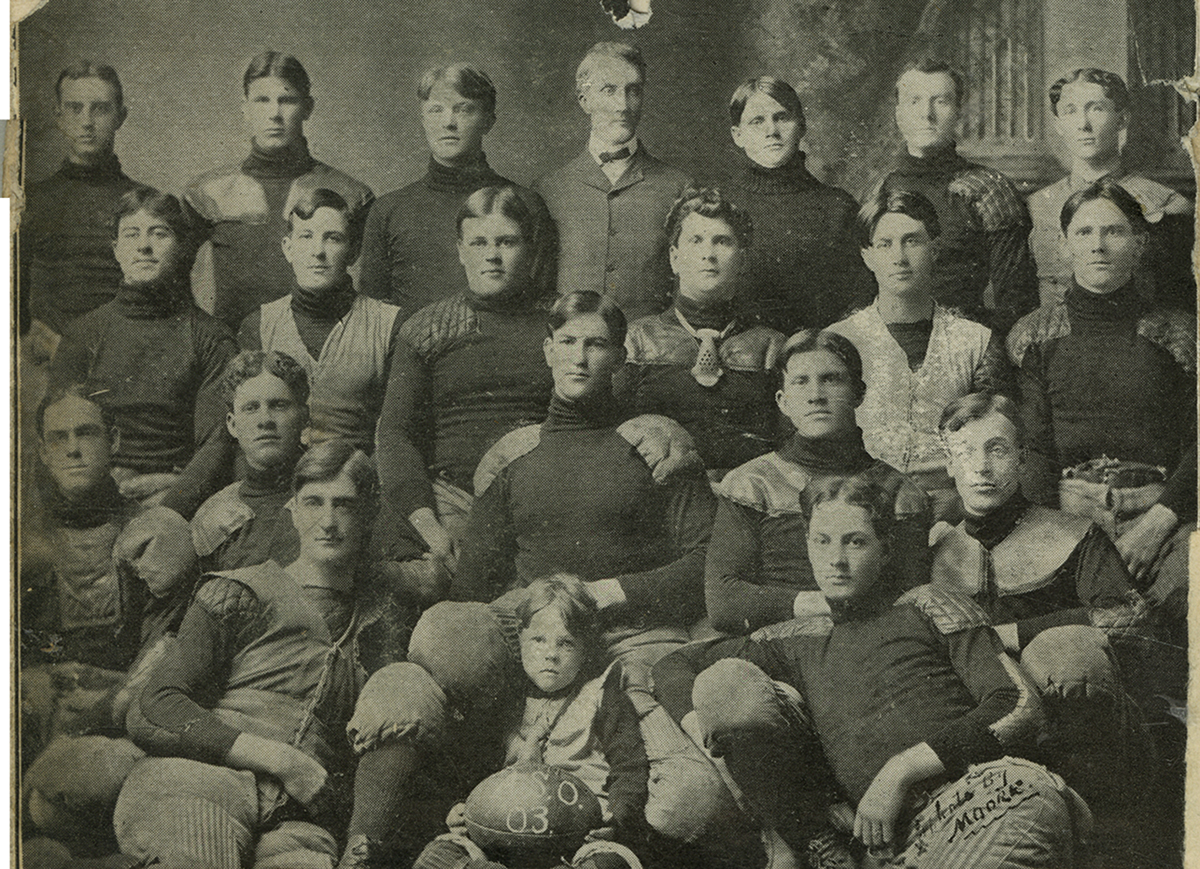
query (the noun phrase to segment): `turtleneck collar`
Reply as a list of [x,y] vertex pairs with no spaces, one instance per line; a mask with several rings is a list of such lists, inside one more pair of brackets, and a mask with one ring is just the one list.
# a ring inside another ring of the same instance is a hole
[[621,417],[619,406],[609,390],[602,395],[579,401],[569,401],[553,394],[548,414],[543,427],[543,432],[599,430],[617,425]]
[[684,318],[695,329],[703,328],[722,331],[737,318],[736,302],[732,299],[707,305],[703,305],[677,291],[675,295],[674,306]]
[[316,162],[309,152],[306,139],[302,137],[295,145],[278,152],[269,153],[262,150],[256,143],[252,143],[251,154],[243,161],[242,170],[253,177],[264,178],[293,178],[301,176],[311,170]]
[[769,195],[777,195],[801,192],[819,186],[820,182],[806,169],[806,154],[800,151],[784,165],[773,168],[764,167],[747,158],[744,159],[738,179],[744,187],[752,192]]
[[305,289],[293,282],[290,306],[293,312],[307,316],[315,320],[337,321],[346,315],[352,307],[356,294],[351,275],[345,274],[330,290],[314,291]]
[[864,448],[861,429],[856,427],[853,434],[839,439],[814,439],[795,434],[778,452],[781,457],[810,470],[827,473],[857,473],[871,466],[876,461]]
[[1065,295],[1065,301],[1072,317],[1080,319],[1114,321],[1138,319],[1145,309],[1144,301],[1138,293],[1132,280],[1119,289],[1107,294],[1098,294],[1085,289],[1074,280]]
[[968,161],[957,154],[955,143],[946,146],[923,157],[916,157],[905,150],[896,158],[896,169],[902,173],[916,175],[936,175],[956,172],[968,165]]
[[245,497],[261,497],[278,493],[289,490],[295,465],[295,460],[290,460],[277,467],[264,469],[257,469],[248,466],[241,490],[241,494]]
[[115,154],[108,154],[95,165],[86,165],[73,162],[68,159],[64,161],[60,171],[63,176],[73,180],[97,183],[118,180],[124,177],[119,160]]
[[1030,504],[1019,489],[1008,501],[985,516],[979,517],[967,515],[964,520],[963,526],[967,533],[989,550],[993,548],[1010,534],[1024,515]]
[[191,299],[190,289],[183,279],[164,279],[148,283],[130,284],[122,281],[118,288],[115,300],[118,308],[123,315],[133,319],[160,319],[169,317],[188,305]]
[[77,501],[68,501],[47,476],[46,485],[44,486],[49,513],[60,526],[78,529],[93,528],[118,518],[125,508],[125,503],[114,480],[106,475],[100,482],[96,489]]
[[526,288],[523,287],[515,291],[511,291],[498,296],[481,297],[474,294],[469,289],[462,294],[467,305],[473,310],[500,313],[509,313],[526,310],[530,305]]
[[896,577],[884,573],[866,593],[858,597],[845,601],[829,601],[832,619],[835,624],[852,621],[865,621],[874,618],[893,606],[896,600],[903,591],[902,584]]
[[427,187],[434,190],[470,194],[482,186],[495,175],[484,154],[480,153],[478,160],[462,166],[447,166],[437,162],[431,155],[424,182]]

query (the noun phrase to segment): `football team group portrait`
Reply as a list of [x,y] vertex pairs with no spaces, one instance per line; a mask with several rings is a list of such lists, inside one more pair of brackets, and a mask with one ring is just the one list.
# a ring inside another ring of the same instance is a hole
[[24,869],[1183,869],[1188,677],[1188,548],[1197,523],[1196,184],[1188,148],[1197,109],[1170,84],[1192,72],[1196,19],[1188,0],[728,0],[433,0],[429,3],[296,2],[54,0],[16,26],[20,209],[14,209],[13,850]]

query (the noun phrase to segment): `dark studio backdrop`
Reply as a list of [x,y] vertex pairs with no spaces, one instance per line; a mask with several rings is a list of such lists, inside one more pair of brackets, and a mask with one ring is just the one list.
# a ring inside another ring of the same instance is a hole
[[141,0],[54,0],[18,26],[20,115],[24,122],[25,176],[35,180],[53,172],[63,155],[54,119],[54,83],[59,70],[80,57],[114,65],[123,81],[130,114],[117,139],[117,152],[131,177],[176,193],[203,170],[239,162],[248,150],[240,116],[241,78],[249,58],[267,47],[295,54],[310,72],[317,106],[306,130],[313,154],[368,183],[380,195],[421,176],[428,157],[417,116],[416,80],[429,65],[467,59],[491,74],[499,92],[498,121],[485,143],[493,167],[526,183],[574,157],[586,141],[586,118],[574,102],[574,69],[589,44],[602,39],[627,39],[640,45],[650,63],[641,134],[650,151],[702,178],[716,177],[737,154],[728,133],[727,99],[742,78],[770,72],[798,87],[809,119],[804,145],[816,174],[860,197],[881,161],[897,147],[890,94],[896,73],[911,54],[945,55],[969,76],[970,92],[960,140],[964,152],[1005,170],[1030,189],[1063,175],[1046,99],[1047,84],[1075,66],[1097,65],[1123,74],[1135,92],[1136,113],[1126,150],[1129,163],[1174,186],[1193,191],[1192,170],[1179,140],[1191,126],[1195,111],[1166,84],[1193,70],[1195,13],[1190,0],[727,0],[655,0],[651,24],[633,34],[616,28],[595,0],[428,0],[374,4],[363,0]]

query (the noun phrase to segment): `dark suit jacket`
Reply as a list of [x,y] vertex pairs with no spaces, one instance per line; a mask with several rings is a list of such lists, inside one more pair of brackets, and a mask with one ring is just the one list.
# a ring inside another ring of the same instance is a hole
[[557,225],[559,241],[558,293],[563,294],[577,290],[591,290],[609,295],[616,300],[630,322],[642,316],[663,310],[671,299],[672,283],[667,254],[668,242],[663,224],[671,207],[689,181],[687,174],[652,157],[641,142],[624,175],[613,185],[588,151],[535,183]]

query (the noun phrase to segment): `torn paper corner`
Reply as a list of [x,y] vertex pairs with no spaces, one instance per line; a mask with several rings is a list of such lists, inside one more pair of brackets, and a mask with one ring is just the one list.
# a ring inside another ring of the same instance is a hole
[[50,0],[10,0],[10,25],[14,25],[38,10],[47,4]]

